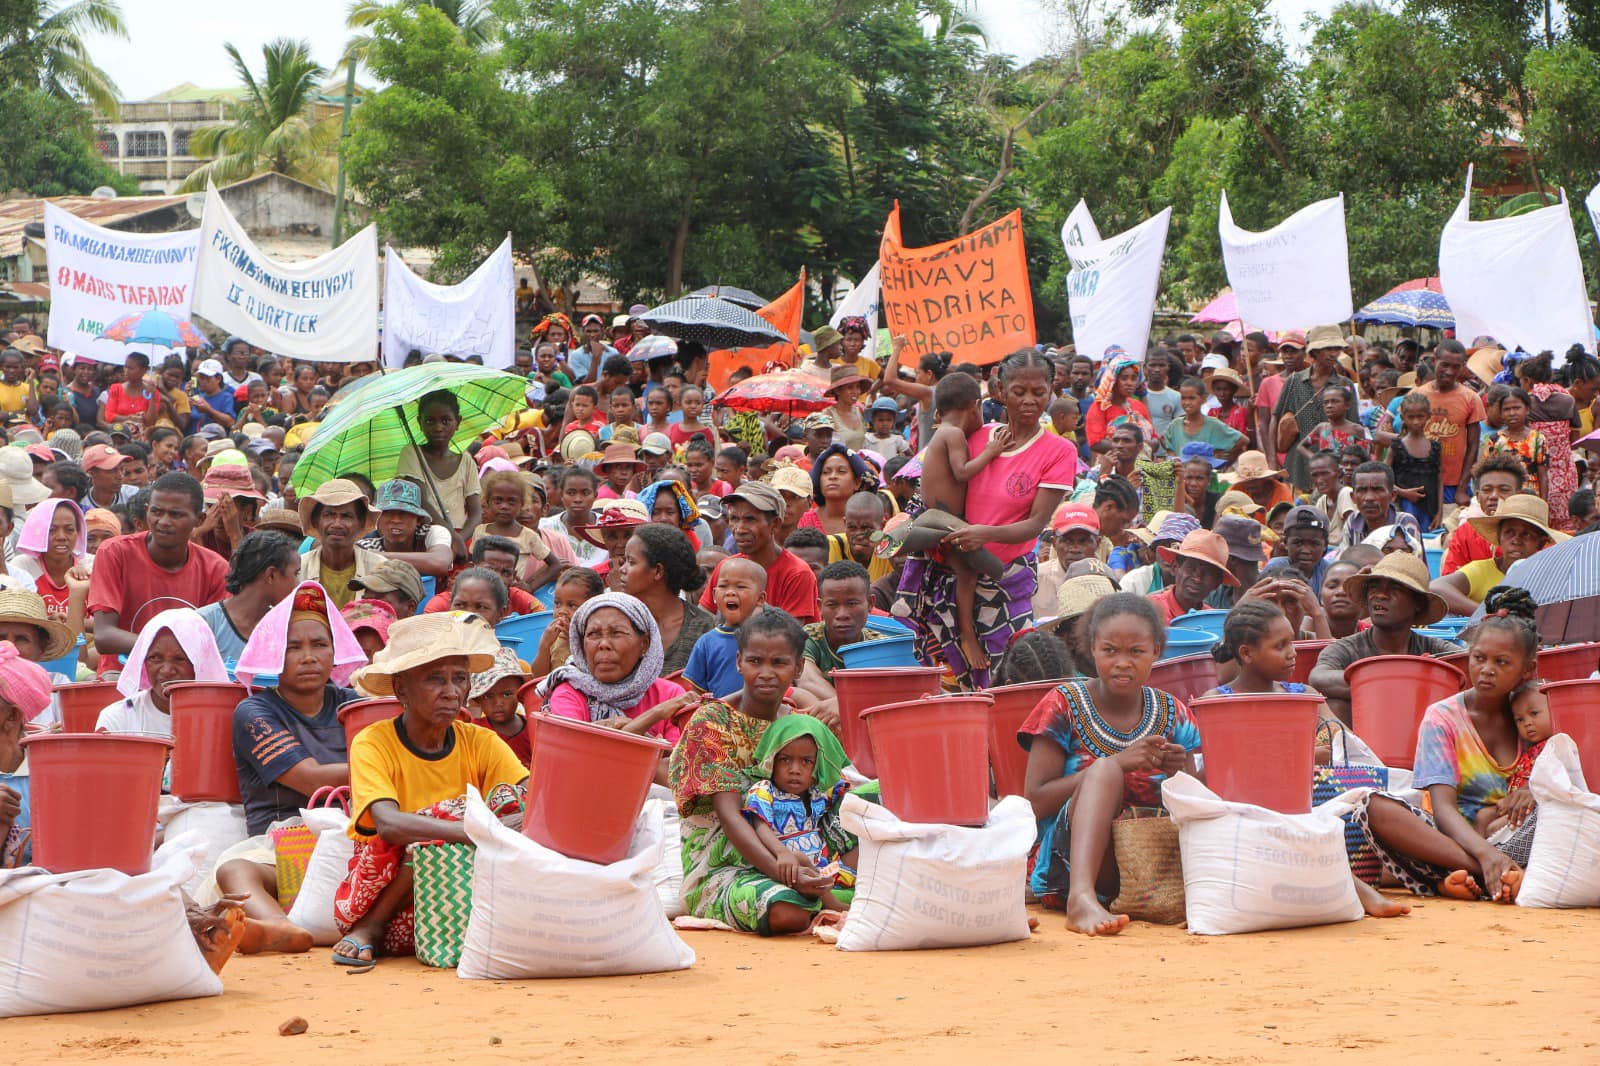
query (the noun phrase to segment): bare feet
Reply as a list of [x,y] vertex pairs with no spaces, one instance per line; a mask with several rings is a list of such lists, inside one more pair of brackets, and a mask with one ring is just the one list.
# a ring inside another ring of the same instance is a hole
[[1525,872],[1520,868],[1514,866],[1502,875],[1500,892],[1496,894],[1496,901],[1509,904],[1515,903]]
[[1108,912],[1092,894],[1070,899],[1067,906],[1067,925],[1069,930],[1091,936],[1109,936],[1118,934],[1127,926],[1130,920],[1127,915],[1118,915]]
[[238,947],[242,954],[251,955],[264,952],[285,953],[303,953],[309,951],[313,945],[311,933],[286,921],[274,922],[250,918],[245,921],[244,937]]
[[241,943],[246,931],[246,920],[242,907],[236,903],[224,901],[207,908],[190,907],[187,912],[191,932],[207,963],[214,973],[219,973]]
[[1466,870],[1455,870],[1438,884],[1437,889],[1441,896],[1468,901],[1476,901],[1482,898],[1482,893],[1476,881]]
[[1408,902],[1391,899],[1357,877],[1353,877],[1357,894],[1367,915],[1380,918],[1398,917],[1408,915],[1411,909]]
[[963,657],[966,661],[969,671],[987,670],[990,666],[990,660],[985,647],[976,634],[961,635],[959,642]]

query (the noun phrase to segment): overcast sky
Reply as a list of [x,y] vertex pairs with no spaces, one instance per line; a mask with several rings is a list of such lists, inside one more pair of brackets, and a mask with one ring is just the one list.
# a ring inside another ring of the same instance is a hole
[[[233,42],[255,70],[260,68],[260,45],[275,36],[288,35],[310,39],[315,57],[326,66],[332,67],[346,38],[344,0],[273,0],[267,3],[182,4],[183,15],[175,14],[173,0],[120,0],[131,32],[128,43],[101,38],[92,41],[93,57],[113,76],[125,100],[145,99],[186,80],[207,88],[231,87],[236,80],[223,49],[224,43]],[[1025,60],[1037,57],[1044,45],[1040,30],[1044,9],[1039,0],[975,0],[975,7],[991,31],[991,46]],[[1273,6],[1291,40],[1297,40],[1306,12],[1325,12],[1333,6],[1333,0],[1277,0]]]

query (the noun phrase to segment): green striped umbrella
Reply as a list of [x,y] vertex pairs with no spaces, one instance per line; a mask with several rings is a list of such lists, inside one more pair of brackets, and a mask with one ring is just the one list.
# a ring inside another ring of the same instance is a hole
[[297,496],[307,497],[325,482],[348,473],[361,473],[376,484],[395,478],[402,449],[409,443],[420,445],[424,439],[418,416],[418,401],[426,394],[443,389],[457,395],[462,421],[451,443],[454,450],[462,451],[487,430],[528,406],[526,397],[527,381],[519,375],[466,363],[430,363],[389,372],[361,384],[334,407],[307,444],[290,480]]

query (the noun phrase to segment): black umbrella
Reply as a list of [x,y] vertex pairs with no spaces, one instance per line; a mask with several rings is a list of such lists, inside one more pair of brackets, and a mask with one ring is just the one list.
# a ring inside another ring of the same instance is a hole
[[690,294],[694,296],[719,298],[754,311],[766,306],[769,301],[747,289],[729,286],[714,285],[703,287]]
[[788,338],[775,327],[748,309],[723,299],[703,296],[690,295],[649,310],[640,317],[657,332],[682,340],[697,342],[712,350],[742,347],[757,347],[787,342]]

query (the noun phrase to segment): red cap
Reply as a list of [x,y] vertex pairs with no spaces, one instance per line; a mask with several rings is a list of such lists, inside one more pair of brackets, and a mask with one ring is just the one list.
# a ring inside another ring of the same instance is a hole
[[1097,513],[1089,504],[1080,502],[1067,502],[1058,507],[1050,523],[1052,531],[1059,535],[1075,530],[1086,530],[1099,535],[1101,527]]

